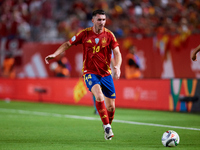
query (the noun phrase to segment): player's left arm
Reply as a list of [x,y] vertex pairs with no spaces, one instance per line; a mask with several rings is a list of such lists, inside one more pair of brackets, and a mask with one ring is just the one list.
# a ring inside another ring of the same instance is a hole
[[122,59],[121,53],[119,47],[120,46],[118,46],[114,48],[113,51],[115,60],[114,67],[114,78],[119,79],[120,77],[121,72],[120,67],[121,67]]
[[200,45],[198,45],[193,51],[191,55],[191,59],[194,61],[197,61],[197,57],[196,59],[197,55],[197,54],[200,50]]

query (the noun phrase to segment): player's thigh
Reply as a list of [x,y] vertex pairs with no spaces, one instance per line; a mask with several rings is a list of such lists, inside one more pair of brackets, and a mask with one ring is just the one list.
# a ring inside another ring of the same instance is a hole
[[103,94],[101,88],[100,84],[101,85],[100,81],[101,77],[101,76],[94,74],[85,74],[84,77],[84,81],[85,81],[87,88],[88,86],[89,91],[91,91],[95,97],[96,101],[103,101],[104,99]]
[[100,81],[101,83],[102,91],[105,97],[113,99],[117,98],[116,97],[115,89],[113,79],[111,75],[104,77],[102,77]]
[[99,84],[100,86],[101,82],[100,84],[100,79],[101,77],[97,75],[93,74],[85,74],[84,76],[83,74],[84,80],[84,81],[86,85],[90,92],[92,88],[95,84]]
[[91,91],[94,95],[97,102],[98,101],[104,101],[104,96],[102,92],[101,88],[99,84],[96,84],[92,86]]

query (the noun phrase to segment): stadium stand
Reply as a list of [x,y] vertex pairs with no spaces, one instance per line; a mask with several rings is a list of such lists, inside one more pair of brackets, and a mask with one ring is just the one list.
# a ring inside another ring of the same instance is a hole
[[91,25],[91,12],[95,9],[102,9],[106,11],[108,16],[107,27],[112,31],[113,31],[117,38],[126,37],[130,37],[128,36],[139,38],[151,37],[160,32],[168,34],[178,34],[184,32],[191,32],[192,34],[196,34],[200,33],[200,13],[197,12],[200,10],[200,0],[125,0],[103,0],[99,1],[87,0],[77,0],[73,1],[67,0],[0,0],[0,38],[21,38],[26,41],[60,41],[67,40],[72,37],[72,35],[82,29]]

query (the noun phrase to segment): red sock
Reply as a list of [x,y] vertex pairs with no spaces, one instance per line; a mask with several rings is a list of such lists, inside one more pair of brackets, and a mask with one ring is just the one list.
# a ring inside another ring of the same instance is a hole
[[111,125],[113,118],[114,120],[115,108],[114,111],[110,112],[111,111],[107,111],[109,118],[109,122]]
[[100,116],[103,123],[105,125],[109,124],[109,120],[107,111],[105,106],[104,101],[98,102],[97,100],[96,102],[96,107]]

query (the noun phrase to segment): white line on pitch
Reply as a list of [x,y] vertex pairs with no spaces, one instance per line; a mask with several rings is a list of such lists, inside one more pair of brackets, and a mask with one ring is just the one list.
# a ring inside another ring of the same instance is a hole
[[[100,120],[100,118],[91,117],[83,116],[71,115],[67,115],[52,113],[42,112],[30,111],[24,110],[10,109],[0,108],[0,112],[16,113],[21,114],[35,115],[40,116],[47,116],[58,117],[71,118],[75,119],[92,120]],[[163,125],[159,124],[147,123],[136,122],[132,121],[118,120],[114,119],[116,120],[113,120],[113,122],[129,124],[140,125],[153,126],[162,127],[175,128],[180,129],[195,130],[200,131],[200,129],[196,128],[183,127],[177,126]]]

